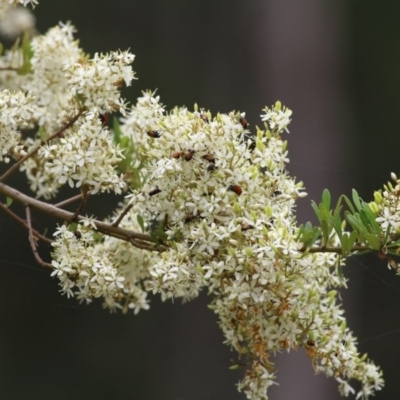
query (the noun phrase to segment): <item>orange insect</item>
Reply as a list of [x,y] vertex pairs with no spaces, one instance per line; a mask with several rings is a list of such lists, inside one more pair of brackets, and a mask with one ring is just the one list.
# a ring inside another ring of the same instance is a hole
[[233,191],[234,192],[238,195],[241,195],[242,193],[242,188],[240,186],[236,185],[230,185],[228,188],[229,191]]
[[174,152],[171,157],[177,159],[178,159],[183,156],[184,153],[182,152]]

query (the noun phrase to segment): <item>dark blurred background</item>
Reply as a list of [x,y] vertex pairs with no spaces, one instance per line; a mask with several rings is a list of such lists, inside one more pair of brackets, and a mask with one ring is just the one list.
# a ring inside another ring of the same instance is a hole
[[[195,102],[213,111],[244,110],[251,127],[261,124],[259,116],[263,107],[280,100],[294,111],[289,136],[290,172],[306,184],[309,196],[299,202],[299,221],[314,220],[309,201],[319,200],[323,189],[329,188],[335,200],[342,193],[349,195],[354,186],[366,201],[388,180],[391,171],[398,172],[400,101],[400,4],[396,1],[348,0],[188,1],[84,0],[41,0],[36,12],[38,29],[43,32],[60,21],[71,20],[78,29],[77,38],[88,53],[130,48],[137,57],[133,66],[139,78],[125,94],[133,103],[144,89],[156,89],[169,109],[178,104],[192,107]],[[27,233],[0,213],[0,399],[105,399],[194,400],[245,399],[234,387],[242,374],[227,370],[237,355],[225,347],[214,315],[206,307],[208,300],[206,294],[188,304],[161,303],[157,298],[152,299],[151,309],[136,316],[110,314],[98,304],[83,306],[60,295],[56,281],[49,277],[49,273],[36,265],[28,244]],[[397,370],[400,353],[400,280],[375,257],[363,257],[349,262],[344,272],[349,279],[349,290],[342,293],[349,324],[360,341],[360,348],[385,370],[386,388],[375,397],[380,400],[399,398],[400,386]],[[279,385],[269,391],[272,400],[340,399],[335,382],[314,374],[310,363],[302,350],[277,357]],[[98,201],[91,199],[91,208],[104,215],[111,210],[113,197]],[[54,222],[35,215],[36,227],[54,226]],[[27,191],[19,180],[15,184]]]

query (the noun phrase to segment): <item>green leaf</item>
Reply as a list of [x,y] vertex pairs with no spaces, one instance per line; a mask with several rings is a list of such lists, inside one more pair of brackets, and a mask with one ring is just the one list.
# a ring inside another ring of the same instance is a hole
[[372,234],[368,233],[366,235],[366,239],[368,244],[372,249],[376,250],[380,250],[381,246],[381,243],[379,238]]
[[357,192],[354,188],[352,191],[353,204],[354,203],[358,211],[360,211],[362,207],[361,205],[361,201]]
[[6,197],[6,204],[8,208],[12,203],[13,201],[13,199],[9,197]]
[[326,220],[322,220],[321,223],[322,234],[323,240],[323,245],[326,245],[328,243],[329,233],[329,225],[327,221]]
[[299,229],[298,240],[302,242],[305,248],[306,247],[311,247],[316,241],[320,236],[320,228],[318,227],[313,227],[310,222],[307,222],[305,226],[301,225],[300,225]]
[[340,239],[342,236],[342,221],[340,216],[341,210],[341,205],[340,207],[335,209],[333,216],[331,218],[331,223],[339,237]]
[[41,140],[45,140],[47,136],[47,134],[43,127],[41,126],[40,126],[38,131],[38,135]]
[[356,231],[352,231],[349,236],[347,252],[350,252],[358,236]]
[[[350,223],[353,228],[354,229],[364,233],[366,232],[366,230],[363,224],[360,220],[360,219],[350,213],[351,212],[346,212],[345,215],[346,220]],[[357,216],[359,215],[357,214],[356,214]]]
[[330,192],[326,189],[324,189],[322,196],[322,203],[324,206],[326,210],[330,210],[331,206],[331,197]]
[[362,206],[362,210],[363,214],[368,222],[369,226],[373,229],[370,229],[377,234],[381,234],[381,229],[380,225],[376,222],[376,216],[371,209],[367,203],[363,202]]
[[153,221],[150,231],[150,235],[152,239],[153,242],[157,244],[157,246],[161,244],[164,241],[168,239],[168,237],[164,231],[164,223],[160,221]]
[[347,196],[344,195],[342,196],[350,210],[354,215],[356,212],[355,207],[354,209],[353,205],[350,200]]
[[143,233],[145,230],[144,221],[142,216],[138,214],[137,216],[137,220],[139,224],[140,228],[141,227]]
[[31,46],[30,38],[29,37],[25,32],[22,38],[21,49],[23,58],[23,62],[22,66],[18,69],[17,73],[20,75],[25,75],[32,72],[32,69],[31,60],[33,56],[33,52]]
[[113,120],[113,125],[114,139],[115,143],[121,144],[122,130],[121,132],[120,124],[118,118],[114,117]]
[[321,220],[320,211],[317,205],[314,201],[312,201],[311,205],[320,223],[321,223]]
[[383,242],[384,245],[386,245],[390,237],[391,228],[392,228],[390,224],[388,224],[388,226],[386,230]]

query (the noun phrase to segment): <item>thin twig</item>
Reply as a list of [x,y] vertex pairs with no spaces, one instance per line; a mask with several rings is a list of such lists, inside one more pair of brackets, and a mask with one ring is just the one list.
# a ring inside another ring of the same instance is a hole
[[[82,194],[78,194],[78,195],[72,197],[56,204],[53,206],[60,208],[62,208],[67,205],[73,202],[80,200],[82,198]],[[87,195],[88,197],[90,194],[90,192],[88,192]]]
[[49,142],[70,127],[76,122],[83,112],[83,110],[80,110],[77,115],[76,115],[67,123],[63,126],[56,132],[45,140],[43,140],[27,154],[17,162],[10,167],[0,178],[0,182],[3,181],[12,175],[19,167],[22,164],[29,158],[35,154],[42,146]]
[[35,258],[39,265],[40,265],[47,268],[53,268],[52,264],[46,262],[42,260],[38,252],[33,232],[31,221],[30,209],[29,205],[25,205],[27,223],[28,227],[29,235],[29,241]]
[[76,221],[79,215],[86,207],[88,195],[88,191],[86,190],[82,190],[81,202],[78,208],[75,212],[72,218],[73,221]]
[[[27,223],[21,218],[13,212],[5,205],[1,203],[0,204],[0,208],[4,211],[12,218],[17,221],[20,225],[27,229],[29,229],[29,227]],[[49,244],[50,244],[54,241],[41,234],[36,230],[32,228],[33,235],[38,239]]]
[[112,226],[118,226],[122,220],[132,207],[133,207],[133,202],[126,207],[118,217],[112,224]]

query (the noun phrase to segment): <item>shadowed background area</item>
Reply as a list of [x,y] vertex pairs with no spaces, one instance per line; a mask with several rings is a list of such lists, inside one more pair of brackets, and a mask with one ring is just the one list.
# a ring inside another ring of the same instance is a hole
[[[299,221],[315,220],[310,207],[310,200],[319,201],[323,188],[329,188],[335,200],[342,193],[349,195],[354,186],[366,201],[388,179],[391,171],[398,172],[398,159],[400,104],[400,4],[391,0],[378,7],[374,1],[266,0],[195,1],[77,0],[59,1],[41,0],[35,12],[41,33],[60,21],[71,20],[78,30],[76,35],[85,51],[91,53],[130,48],[136,57],[133,67],[140,79],[123,92],[132,103],[144,89],[156,89],[167,109],[177,105],[192,107],[195,102],[213,112],[245,111],[252,128],[261,124],[259,116],[263,107],[280,100],[294,111],[289,138],[290,172],[305,182],[309,196],[299,202]],[[194,400],[245,399],[234,387],[242,372],[227,369],[237,357],[225,346],[214,315],[206,306],[209,300],[205,294],[189,304],[161,303],[158,298],[152,298],[151,309],[136,316],[112,314],[102,310],[100,304],[85,306],[61,296],[55,280],[34,262],[25,231],[0,213],[0,308],[2,323],[0,334],[0,399],[95,399]],[[397,305],[400,300],[400,280],[374,256],[351,261],[345,271],[351,289],[342,295],[350,325],[360,342],[360,348],[385,370],[386,387],[375,399],[394,399],[400,392],[397,365],[400,354],[400,319]],[[310,362],[300,350],[277,357],[279,387],[270,390],[272,400],[340,399],[335,382],[314,374]],[[90,210],[101,217],[111,212],[116,197],[90,198]],[[35,214],[35,228],[54,227],[54,222]],[[28,193],[21,178],[11,181]],[[68,195],[63,190],[60,200]],[[41,253],[48,258],[47,248]]]

